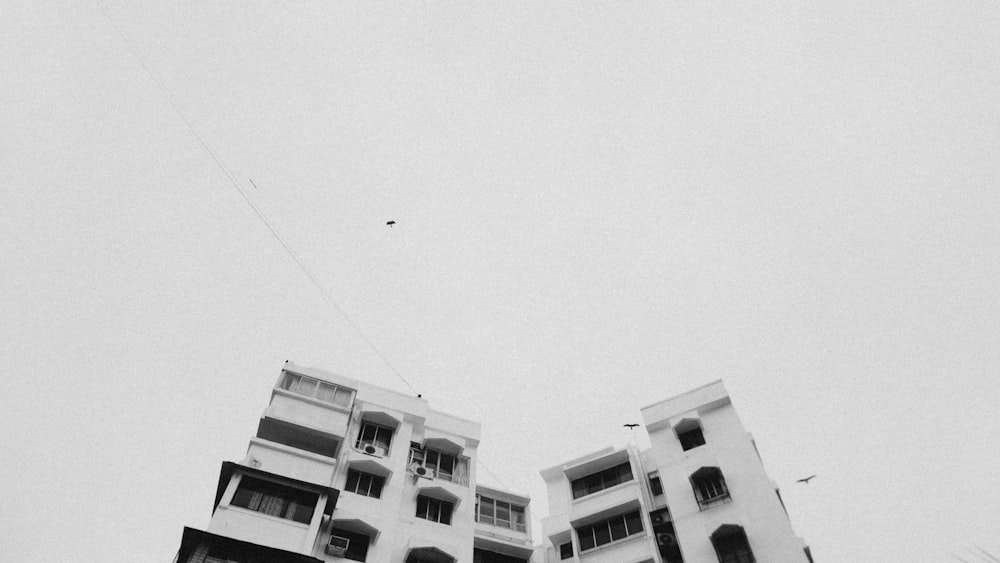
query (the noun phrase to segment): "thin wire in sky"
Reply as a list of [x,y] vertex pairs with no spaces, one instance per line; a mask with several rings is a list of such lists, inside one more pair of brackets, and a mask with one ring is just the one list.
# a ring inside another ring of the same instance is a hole
[[127,34],[110,14],[102,0],[95,0],[103,14],[154,83],[200,144],[255,214],[267,228],[270,233],[331,306],[340,314],[362,339],[397,377],[416,395],[416,390],[402,375],[329,293],[299,257],[267,217],[263,210],[245,191],[230,172],[221,159],[204,139],[192,122],[180,108],[164,85],[145,61],[138,49]]

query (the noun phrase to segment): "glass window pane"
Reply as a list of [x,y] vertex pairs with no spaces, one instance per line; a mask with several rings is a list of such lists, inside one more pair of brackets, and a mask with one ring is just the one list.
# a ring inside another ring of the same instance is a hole
[[347,480],[345,487],[345,489],[351,492],[357,492],[360,475],[359,471],[353,470],[349,470]]
[[300,377],[296,375],[292,374],[287,374],[282,382],[281,388],[287,390],[294,390],[295,387],[300,379]]
[[486,498],[482,498],[480,504],[480,515],[487,517],[493,517],[495,513],[494,510],[494,500]]
[[610,528],[612,540],[618,540],[627,537],[625,520],[623,516],[618,516],[610,519]]
[[578,534],[580,547],[580,551],[585,551],[593,548],[596,546],[592,527],[588,527],[578,530]]
[[508,503],[498,502],[496,504],[496,519],[498,525],[507,525],[509,528],[510,518],[510,508]]
[[300,394],[312,397],[315,393],[317,386],[317,381],[302,378],[296,385],[294,391]]
[[335,386],[324,383],[320,383],[317,398],[323,401],[333,403],[337,389]]
[[610,528],[607,522],[601,522],[594,525],[594,530],[596,545],[600,546],[610,542],[611,540]]
[[380,476],[372,476],[372,481],[370,490],[369,495],[370,497],[379,498],[381,497],[381,493],[384,485],[384,478]]
[[625,515],[625,519],[628,536],[642,532],[643,528],[640,513],[636,511]]
[[338,387],[335,395],[332,401],[335,405],[344,407],[349,406],[352,392],[348,389]]

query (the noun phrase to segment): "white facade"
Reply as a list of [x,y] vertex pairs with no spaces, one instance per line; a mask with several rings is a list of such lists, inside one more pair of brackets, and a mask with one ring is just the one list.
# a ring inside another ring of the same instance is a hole
[[721,380],[641,409],[652,447],[642,452],[632,446],[622,449],[609,448],[541,471],[547,486],[550,514],[542,524],[547,562],[588,563],[693,563],[806,562],[812,560],[801,538],[795,535],[781,501],[776,484],[767,477],[752,439],[739,420]]
[[177,560],[181,563],[259,563],[337,561],[347,560],[419,563],[529,563],[533,555],[527,497],[476,485],[476,458],[481,425],[430,409],[426,401],[330,373],[286,363],[245,456],[239,463],[224,462],[213,516],[205,532],[186,528]]

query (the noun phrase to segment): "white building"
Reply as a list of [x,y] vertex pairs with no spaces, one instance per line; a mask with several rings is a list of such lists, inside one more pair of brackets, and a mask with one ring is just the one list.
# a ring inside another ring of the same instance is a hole
[[621,449],[610,448],[540,471],[548,489],[549,515],[542,523],[547,562],[570,561],[580,563],[696,563],[811,562],[808,548],[792,529],[776,484],[767,477],[753,440],[740,421],[720,380],[642,409],[642,416],[652,447],[642,452],[632,446]]
[[476,485],[476,457],[480,433],[480,424],[431,410],[426,401],[341,376],[286,363],[244,457],[239,463],[226,462],[222,465],[212,518],[206,531],[185,528],[177,558],[178,563],[310,563],[345,560],[418,563],[530,563],[533,553],[527,496]]

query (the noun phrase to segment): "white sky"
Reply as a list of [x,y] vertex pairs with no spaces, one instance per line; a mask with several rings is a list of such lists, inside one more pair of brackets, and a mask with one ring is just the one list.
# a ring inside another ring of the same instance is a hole
[[[627,439],[621,424],[639,421],[639,407],[722,377],[787,503],[795,527],[821,561],[976,561],[976,547],[1000,554],[1000,345],[1000,4],[983,2],[417,3],[393,6],[331,2],[108,2],[107,7],[174,100],[333,297],[434,408],[483,422],[482,461],[510,488],[532,494],[536,513],[546,513],[539,469]],[[241,458],[284,359],[407,390],[294,265],[197,141],[95,2],[0,1],[0,369],[7,375],[0,398],[0,532],[4,557],[14,561],[170,561],[185,526],[207,525],[221,461]],[[792,482],[818,472],[809,487]]]

